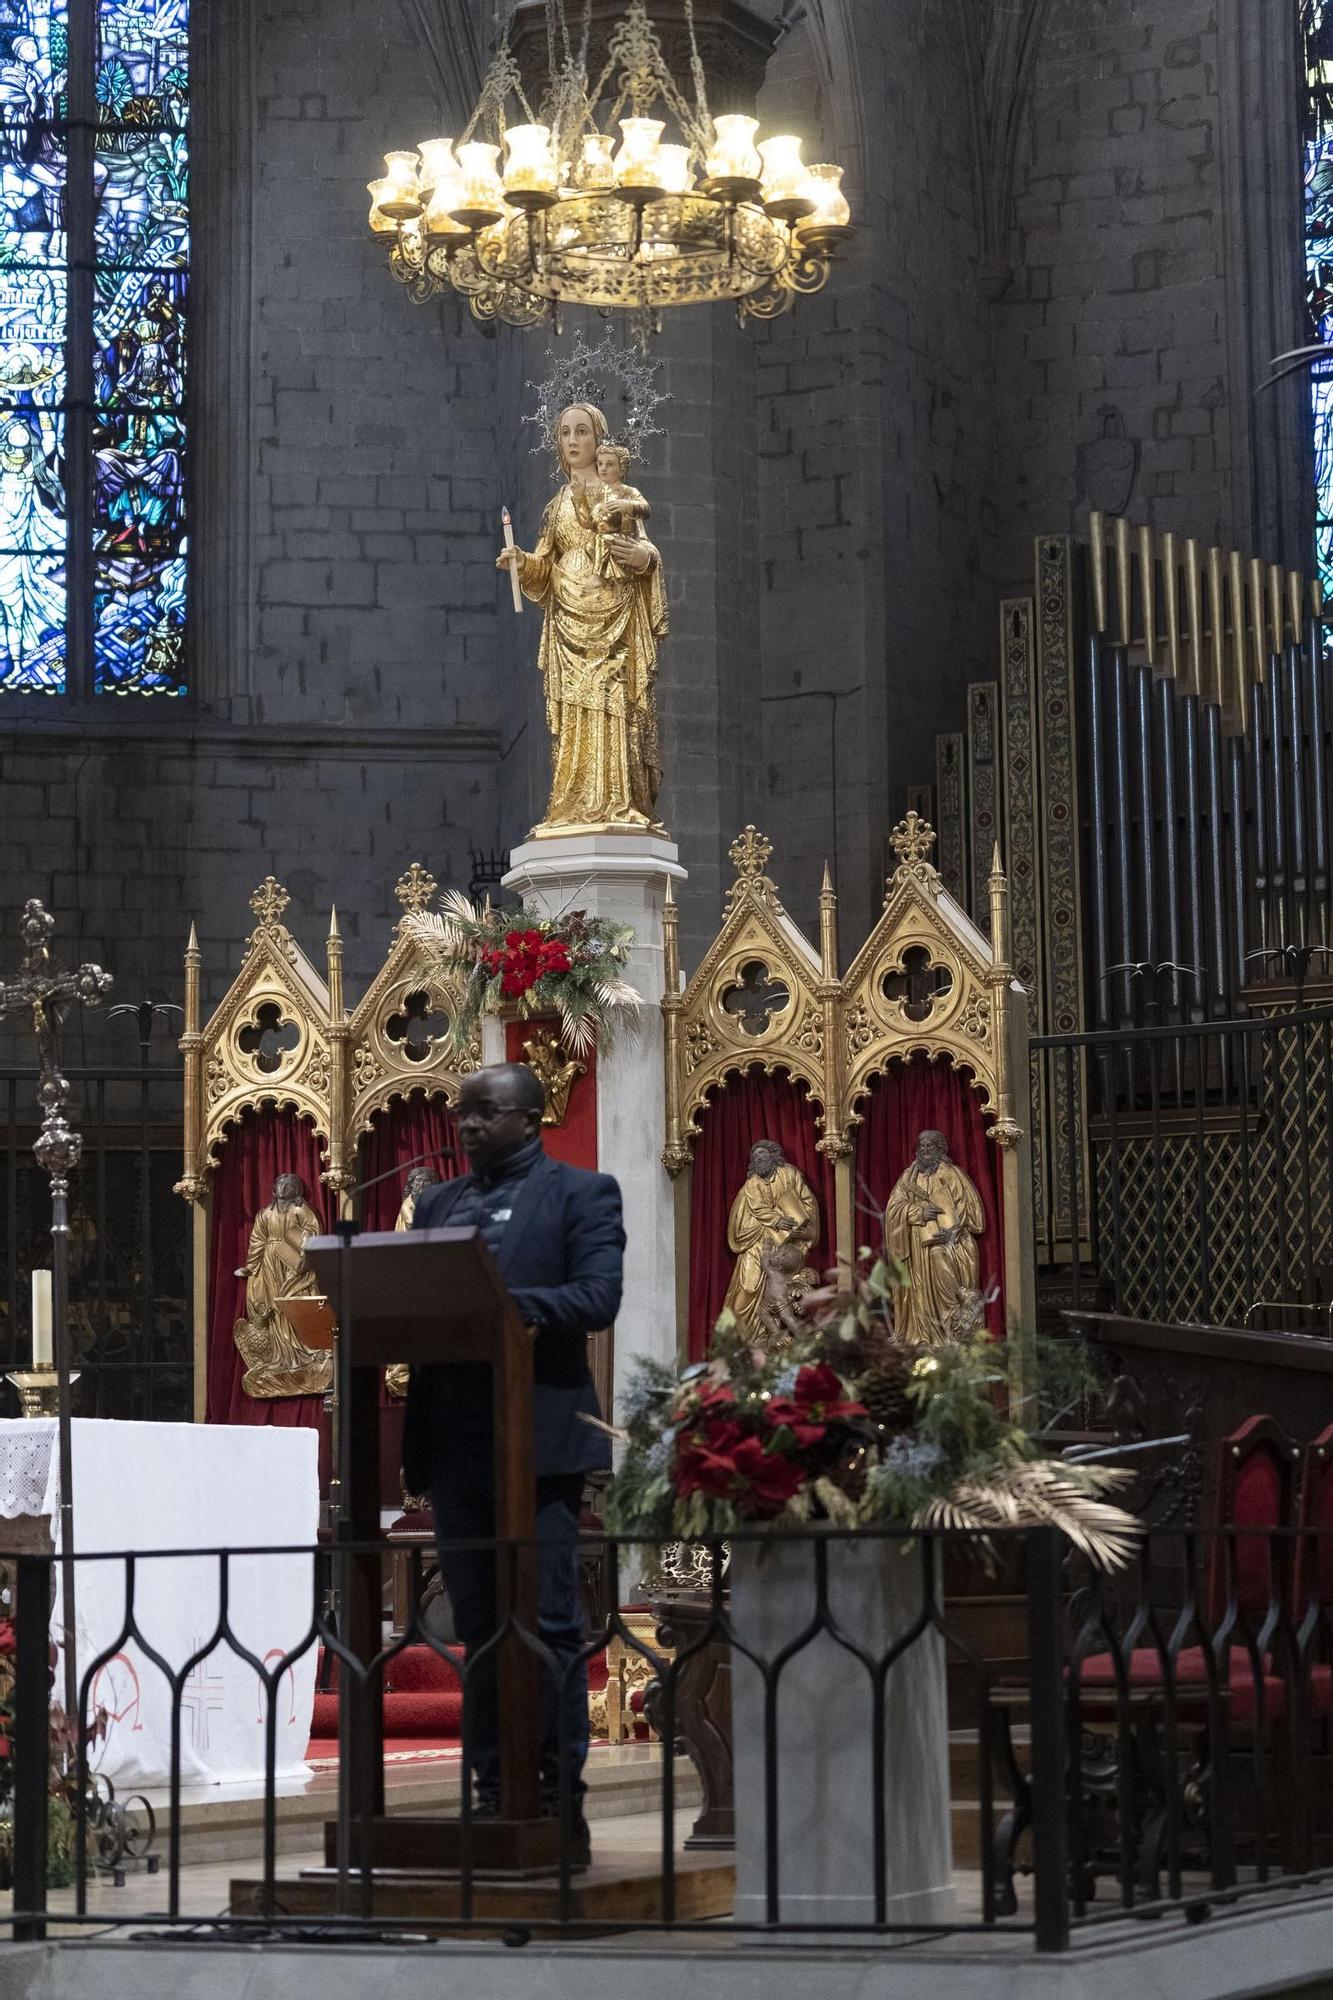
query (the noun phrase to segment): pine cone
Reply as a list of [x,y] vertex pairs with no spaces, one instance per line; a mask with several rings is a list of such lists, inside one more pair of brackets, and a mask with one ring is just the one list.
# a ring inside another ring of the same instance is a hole
[[896,1365],[895,1358],[901,1351],[894,1339],[891,1330],[880,1317],[876,1316],[857,1328],[850,1339],[845,1339],[835,1329],[826,1335],[821,1344],[821,1356],[847,1378],[857,1378],[871,1373],[882,1365],[892,1370]]
[[868,1410],[873,1421],[883,1431],[896,1434],[912,1428],[916,1412],[908,1390],[914,1356],[910,1350],[888,1343],[870,1368],[855,1383],[855,1394]]

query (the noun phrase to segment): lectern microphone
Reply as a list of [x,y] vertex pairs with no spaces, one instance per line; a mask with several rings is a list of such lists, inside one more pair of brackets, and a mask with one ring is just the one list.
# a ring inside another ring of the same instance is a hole
[[442,1164],[446,1161],[454,1161],[457,1155],[450,1149],[432,1148],[404,1161],[399,1161],[383,1172],[365,1180],[345,1191],[349,1200],[379,1185],[385,1181],[401,1175],[422,1164]]

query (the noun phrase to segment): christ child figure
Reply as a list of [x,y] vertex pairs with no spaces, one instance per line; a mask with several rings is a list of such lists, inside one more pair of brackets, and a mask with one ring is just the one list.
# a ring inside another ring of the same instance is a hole
[[592,507],[592,516],[599,543],[595,567],[604,576],[614,559],[606,545],[606,537],[617,536],[637,540],[644,538],[642,524],[651,513],[650,504],[639,490],[626,482],[625,476],[630,459],[629,449],[608,439],[599,446],[596,457],[596,471],[603,484],[602,494]]

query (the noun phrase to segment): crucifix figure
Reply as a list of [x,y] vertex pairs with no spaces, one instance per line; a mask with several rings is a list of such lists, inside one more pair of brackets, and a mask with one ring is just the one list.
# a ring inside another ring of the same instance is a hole
[[39,1069],[38,1098],[42,1108],[42,1126],[32,1149],[51,1186],[53,1255],[52,1302],[55,1365],[58,1377],[60,1520],[65,1711],[72,1724],[77,1721],[77,1678],[75,1652],[70,1355],[68,1325],[68,1178],[81,1157],[82,1139],[69,1125],[65,1114],[70,1086],[59,1068],[58,1036],[64,1012],[70,1004],[97,1005],[111,989],[112,976],[91,962],[70,971],[51,960],[50,943],[56,922],[37,899],[27,900],[20,923],[23,955],[18,976],[0,983],[0,1022],[27,1014],[38,1046]]

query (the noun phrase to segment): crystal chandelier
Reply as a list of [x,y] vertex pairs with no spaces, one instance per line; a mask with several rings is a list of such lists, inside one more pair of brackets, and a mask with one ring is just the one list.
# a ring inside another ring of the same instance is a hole
[[760,139],[754,117],[710,114],[690,0],[683,0],[692,69],[688,94],[671,75],[644,0],[630,0],[610,35],[604,69],[589,77],[590,0],[577,43],[571,38],[565,0],[546,0],[548,72],[535,114],[505,30],[461,138],[437,138],[385,156],[385,176],[371,182],[370,230],[388,247],[390,271],[420,303],[451,288],[467,297],[478,320],[525,326],[558,319],[565,304],[629,312],[643,326],[659,327],[664,307],[733,300],[741,317],[773,318],[826,284],[833,252],[852,231],[839,165],[803,163],[801,139],[787,133]]

